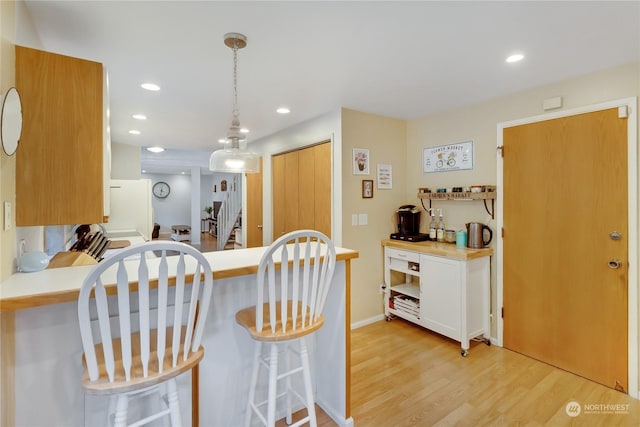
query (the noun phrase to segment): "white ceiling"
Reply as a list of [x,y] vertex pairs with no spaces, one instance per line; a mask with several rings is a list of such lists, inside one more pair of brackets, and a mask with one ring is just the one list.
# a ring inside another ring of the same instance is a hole
[[[104,63],[110,80],[111,130],[113,142],[143,146],[160,145],[171,149],[161,164],[170,164],[173,156],[183,150],[197,150],[185,156],[185,163],[201,160],[206,166],[209,152],[221,145],[216,141],[225,135],[231,120],[232,92],[232,51],[223,44],[223,34],[236,31],[247,35],[249,45],[238,52],[240,123],[251,130],[250,142],[292,125],[341,107],[403,119],[419,117],[603,69],[640,60],[640,2],[586,1],[555,2],[359,1],[255,1],[24,1],[39,37],[42,49]],[[160,92],[143,91],[139,84],[150,80],[163,87]],[[516,51],[527,55],[521,63],[507,64],[505,58]],[[286,105],[293,111],[286,117],[275,113],[276,107]],[[141,123],[130,117],[136,113],[145,113],[149,119]],[[29,39],[18,30],[18,44],[29,45]],[[129,135],[129,129],[140,129],[141,135]]]

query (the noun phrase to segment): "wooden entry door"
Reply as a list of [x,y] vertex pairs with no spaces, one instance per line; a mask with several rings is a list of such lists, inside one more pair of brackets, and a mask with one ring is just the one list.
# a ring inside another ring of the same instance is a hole
[[[618,118],[618,108],[505,128],[503,132],[504,231],[503,240],[503,318],[505,347],[619,390],[628,390],[627,307],[628,265],[627,118]],[[621,236],[615,240],[614,232]]]

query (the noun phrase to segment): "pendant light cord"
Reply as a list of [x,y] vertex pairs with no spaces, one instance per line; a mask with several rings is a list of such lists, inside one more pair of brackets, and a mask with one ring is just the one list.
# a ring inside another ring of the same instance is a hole
[[237,57],[238,48],[237,45],[237,41],[234,41],[233,48],[233,78],[234,94],[233,109],[232,113],[234,118],[238,118],[239,116],[238,100],[237,81],[237,66],[238,62]]

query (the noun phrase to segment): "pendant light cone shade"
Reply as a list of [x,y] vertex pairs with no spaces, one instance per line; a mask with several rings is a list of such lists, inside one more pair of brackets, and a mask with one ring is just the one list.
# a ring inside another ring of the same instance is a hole
[[[234,91],[233,117],[232,122],[227,134],[227,140],[225,148],[214,151],[210,157],[209,164],[210,171],[234,173],[255,173],[259,172],[259,164],[258,155],[245,148],[244,145],[246,137],[240,130],[239,112],[237,100],[237,50],[246,47],[246,36],[236,33],[229,33],[224,36],[225,45],[233,49],[234,61],[233,77]],[[242,141],[243,146],[239,145]]]

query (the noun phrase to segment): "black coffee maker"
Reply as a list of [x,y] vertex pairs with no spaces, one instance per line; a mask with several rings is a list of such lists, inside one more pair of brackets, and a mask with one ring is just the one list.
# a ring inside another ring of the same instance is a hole
[[423,234],[419,232],[421,211],[414,205],[404,205],[399,207],[396,213],[397,217],[397,233],[392,233],[390,236],[391,239],[411,241],[419,241],[428,240],[429,236],[428,234]]

